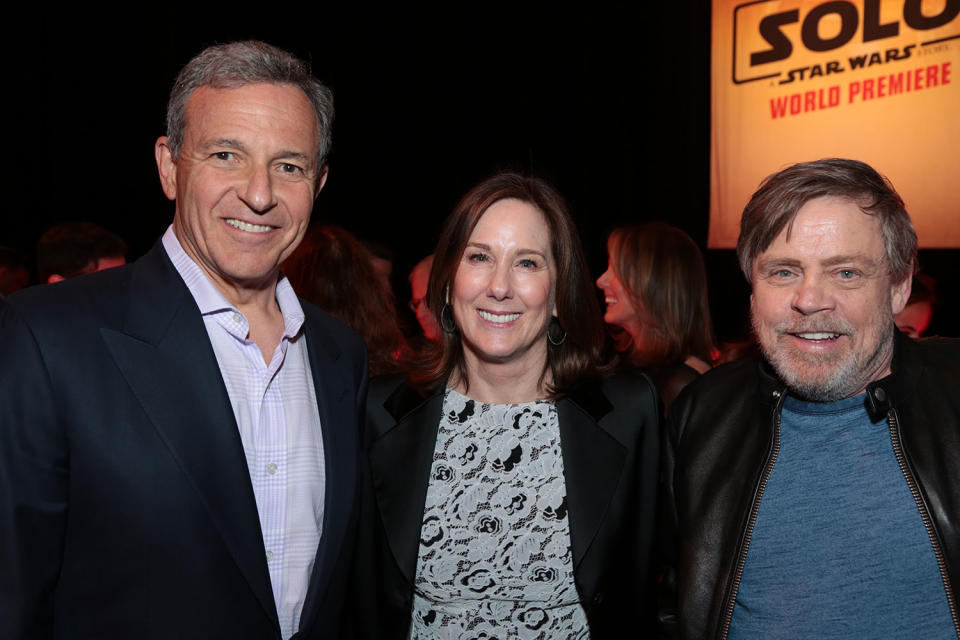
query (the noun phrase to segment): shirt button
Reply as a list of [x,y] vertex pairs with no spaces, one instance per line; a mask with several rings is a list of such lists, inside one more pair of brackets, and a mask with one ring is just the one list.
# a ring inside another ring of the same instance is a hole
[[275,474],[278,468],[277,464],[273,462],[266,464],[266,469],[268,473],[268,474],[273,475]]
[[268,562],[272,561],[274,555],[272,551],[268,550],[266,552],[266,558]]
[[239,313],[235,312],[234,311],[233,317],[233,321],[238,324],[242,322],[242,317]]

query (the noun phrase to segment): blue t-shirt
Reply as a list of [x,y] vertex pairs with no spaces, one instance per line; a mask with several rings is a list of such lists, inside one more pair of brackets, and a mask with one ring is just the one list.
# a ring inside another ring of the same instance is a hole
[[871,422],[865,408],[863,395],[831,403],[810,403],[786,397],[782,413],[780,451],[762,497],[731,622],[729,639],[832,638],[892,638],[957,639],[944,587],[931,542],[917,506],[893,452],[887,421]]

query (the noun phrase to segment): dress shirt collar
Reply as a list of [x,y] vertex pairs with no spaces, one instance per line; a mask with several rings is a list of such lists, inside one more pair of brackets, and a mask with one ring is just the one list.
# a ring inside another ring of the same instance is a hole
[[[161,241],[168,256],[189,290],[199,308],[202,315],[206,316],[224,312],[240,313],[215,286],[202,270],[185,251],[170,225],[164,234]],[[302,307],[287,278],[281,275],[275,288],[275,297],[284,319],[284,338],[293,339],[301,330],[305,317]]]

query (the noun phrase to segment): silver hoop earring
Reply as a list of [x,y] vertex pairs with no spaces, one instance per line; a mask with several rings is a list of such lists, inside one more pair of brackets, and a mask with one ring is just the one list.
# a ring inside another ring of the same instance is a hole
[[440,324],[445,333],[452,334],[457,331],[457,328],[451,305],[445,302],[440,313]]
[[563,344],[567,336],[567,332],[562,327],[557,316],[552,316],[547,329],[547,338],[550,344],[554,346],[559,346]]

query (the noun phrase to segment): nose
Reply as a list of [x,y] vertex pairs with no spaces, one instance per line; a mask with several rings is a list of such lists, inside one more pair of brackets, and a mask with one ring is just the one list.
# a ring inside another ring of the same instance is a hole
[[250,209],[259,214],[265,214],[276,205],[271,175],[268,167],[252,167],[247,174],[245,183],[238,193],[240,198]]
[[503,300],[512,296],[512,278],[510,269],[510,265],[506,260],[498,265],[491,275],[491,279],[488,286],[488,295],[497,300]]
[[792,303],[794,309],[805,316],[833,309],[835,302],[834,297],[827,288],[825,283],[819,278],[809,275],[804,277],[795,292]]
[[609,283],[611,270],[609,266],[601,275],[596,281],[596,286],[602,290],[606,290]]

